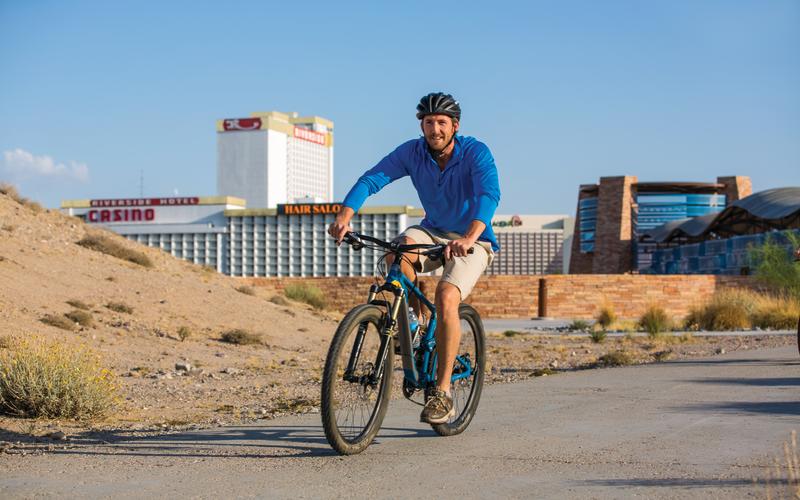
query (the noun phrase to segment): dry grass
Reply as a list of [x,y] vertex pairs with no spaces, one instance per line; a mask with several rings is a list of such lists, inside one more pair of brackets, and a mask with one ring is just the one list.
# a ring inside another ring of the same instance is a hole
[[686,328],[691,329],[716,330],[741,330],[755,327],[777,329],[794,329],[800,316],[800,303],[790,297],[764,293],[743,289],[728,289],[715,294],[709,302],[691,310],[685,321]]
[[93,327],[94,323],[92,315],[88,312],[83,310],[76,309],[65,314],[65,317],[74,322],[82,326],[87,327]]
[[287,298],[301,302],[307,303],[316,309],[324,309],[326,306],[326,302],[322,291],[317,287],[313,285],[304,283],[287,285],[284,290],[284,293]]
[[235,290],[243,294],[251,296],[255,296],[256,294],[255,289],[249,286],[243,285],[242,286],[236,287]]
[[39,320],[43,323],[64,330],[71,331],[75,329],[75,322],[68,318],[64,316],[58,315],[48,314]]
[[795,329],[798,324],[798,318],[800,318],[800,303],[788,297],[774,297],[764,298],[760,301],[756,310],[751,316],[753,326],[765,329]]
[[601,365],[610,366],[622,366],[629,365],[633,363],[633,359],[631,355],[626,351],[621,350],[617,350],[603,355],[598,360]]
[[614,323],[617,319],[616,314],[611,304],[606,303],[601,306],[599,311],[596,317],[596,321],[599,326],[604,330],[608,329],[610,325]]
[[90,306],[85,303],[82,301],[76,299],[72,299],[65,302],[76,309],[87,311],[90,310]]
[[291,303],[283,296],[281,295],[275,295],[271,297],[270,296],[269,302],[282,306],[287,306]]
[[97,356],[85,347],[66,346],[34,337],[27,339],[15,339],[10,348],[0,351],[0,411],[16,417],[39,418],[62,418],[84,420],[103,416],[112,409],[116,402],[117,387],[110,372],[102,367]]
[[261,344],[261,335],[255,334],[243,329],[234,329],[222,333],[221,337],[221,341],[228,343],[239,345],[246,345]]
[[662,307],[655,304],[651,304],[639,319],[638,324],[643,330],[647,332],[649,336],[653,337],[663,332],[671,330],[672,322]]
[[13,185],[6,183],[0,183],[0,194],[3,194],[9,197],[18,203],[28,208],[35,213],[41,213],[44,209],[39,203],[24,197],[20,196],[17,190]]
[[132,314],[134,310],[132,307],[120,302],[110,302],[105,305],[105,307],[111,310],[119,313]]
[[130,262],[146,267],[153,267],[153,264],[149,257],[142,252],[131,249],[118,242],[115,238],[109,235],[95,233],[87,235],[77,242],[78,245]]

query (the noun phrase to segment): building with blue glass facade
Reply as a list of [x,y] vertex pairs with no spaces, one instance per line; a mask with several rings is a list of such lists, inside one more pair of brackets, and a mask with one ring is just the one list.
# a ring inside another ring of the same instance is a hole
[[653,252],[657,249],[656,244],[640,240],[643,233],[665,223],[721,212],[729,203],[751,194],[751,184],[748,177],[718,177],[715,183],[689,182],[639,182],[635,176],[602,177],[599,183],[580,185],[576,212],[576,234],[573,243],[570,269],[571,273],[611,274],[633,272],[650,267]]

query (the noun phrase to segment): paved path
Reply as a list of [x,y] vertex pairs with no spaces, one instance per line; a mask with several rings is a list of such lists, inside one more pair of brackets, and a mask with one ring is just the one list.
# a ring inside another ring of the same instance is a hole
[[418,408],[405,401],[393,402],[379,439],[363,454],[352,457],[336,457],[327,446],[316,415],[278,419],[263,425],[214,429],[116,442],[112,445],[89,445],[39,456],[0,456],[0,498],[33,497],[168,497],[172,498],[269,497],[480,497],[595,498],[646,497],[688,498],[765,496],[765,487],[751,484],[780,452],[792,429],[800,429],[800,360],[794,347],[733,353],[704,360],[685,360],[652,365],[571,372],[486,388],[478,416],[464,435],[442,439],[416,421]]

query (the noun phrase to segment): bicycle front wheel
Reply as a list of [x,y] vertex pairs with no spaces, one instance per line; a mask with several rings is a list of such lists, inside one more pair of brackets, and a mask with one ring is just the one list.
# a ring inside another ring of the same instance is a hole
[[460,343],[453,370],[453,379],[451,383],[451,392],[455,414],[449,421],[439,424],[432,424],[433,430],[438,434],[444,436],[450,436],[459,434],[467,428],[475,414],[480,398],[484,379],[485,361],[485,336],[482,321],[476,310],[467,304],[462,303],[459,307],[459,314],[461,329]]
[[330,346],[322,379],[321,411],[324,430],[327,440],[336,451],[346,455],[360,453],[370,444],[379,430],[387,409],[390,397],[393,355],[390,336],[388,340],[390,348],[385,350],[385,358],[380,363],[381,343],[386,316],[384,310],[375,305],[363,304],[351,310],[340,323]]

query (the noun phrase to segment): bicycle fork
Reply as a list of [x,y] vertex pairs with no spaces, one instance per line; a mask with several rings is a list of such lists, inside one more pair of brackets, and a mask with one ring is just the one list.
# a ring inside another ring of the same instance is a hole
[[[372,372],[369,376],[367,382],[374,387],[382,377],[386,356],[391,355],[389,351],[392,347],[392,332],[396,329],[400,332],[399,337],[404,371],[411,369],[415,380],[417,371],[413,361],[413,355],[412,340],[409,332],[407,307],[402,288],[393,287],[390,291],[394,294],[394,298],[389,309],[389,315],[385,320],[380,332],[380,344]],[[363,322],[359,326],[343,379],[349,382],[362,382],[359,377],[354,375],[360,356],[368,324]],[[367,303],[373,303],[378,292],[382,287],[371,285]],[[385,301],[383,305],[389,305]]]

